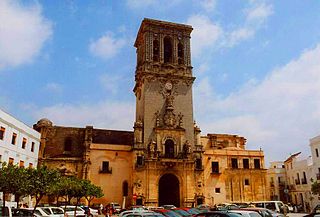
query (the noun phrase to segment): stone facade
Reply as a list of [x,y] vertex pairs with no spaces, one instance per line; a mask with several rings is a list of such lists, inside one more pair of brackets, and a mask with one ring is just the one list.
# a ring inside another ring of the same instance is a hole
[[68,175],[75,175],[90,180],[104,189],[105,197],[94,201],[103,204],[114,201],[119,203],[156,206],[167,204],[173,204],[177,206],[191,206],[204,203],[239,202],[267,199],[266,184],[266,171],[264,167],[264,156],[262,151],[250,151],[245,149],[245,138],[234,135],[210,134],[201,137],[199,128],[194,121],[193,112],[192,87],[195,79],[192,73],[190,42],[191,26],[149,19],[144,19],[140,27],[135,44],[137,51],[137,64],[135,75],[136,116],[132,132],[96,129],[92,127],[80,128],[72,128],[47,125],[41,125],[41,119],[34,127],[42,134],[40,155],[41,161],[59,168]]

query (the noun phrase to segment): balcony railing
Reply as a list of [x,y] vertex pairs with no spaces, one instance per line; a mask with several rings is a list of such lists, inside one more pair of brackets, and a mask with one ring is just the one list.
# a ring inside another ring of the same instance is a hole
[[288,189],[291,190],[296,190],[295,185],[291,185],[293,184],[289,185],[288,184]]
[[302,179],[301,180],[301,184],[307,184],[307,180],[304,178]]
[[104,173],[111,174],[112,172],[112,168],[103,168],[99,170],[99,173]]

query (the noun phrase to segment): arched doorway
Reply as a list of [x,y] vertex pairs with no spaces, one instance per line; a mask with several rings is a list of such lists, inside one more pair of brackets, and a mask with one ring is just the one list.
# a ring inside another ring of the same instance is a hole
[[178,179],[175,175],[171,174],[165,174],[160,178],[159,183],[159,206],[166,205],[175,205],[176,207],[180,207],[180,196],[179,181]]

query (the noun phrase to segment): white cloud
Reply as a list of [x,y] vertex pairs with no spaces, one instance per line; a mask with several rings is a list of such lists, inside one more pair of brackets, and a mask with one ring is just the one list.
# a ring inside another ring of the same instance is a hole
[[87,125],[92,125],[96,128],[114,129],[127,130],[132,130],[133,125],[134,113],[134,102],[120,102],[105,101],[95,104],[60,104],[34,110],[33,110],[33,115],[36,119],[40,119],[44,117],[48,118],[56,125],[72,126],[83,127]]
[[120,81],[124,79],[120,76],[107,74],[103,74],[100,78],[100,81],[103,87],[109,92],[113,94],[115,94],[119,91],[118,90],[120,84]]
[[210,12],[214,11],[214,10],[216,6],[216,0],[203,0],[201,1],[200,2],[201,6],[208,12]]
[[49,39],[52,34],[52,26],[50,22],[43,17],[40,5],[38,3],[31,6],[23,6],[16,1],[2,0],[0,3],[0,63],[0,69],[7,67],[12,67],[31,62],[40,52],[45,42]]
[[91,42],[89,46],[89,49],[92,54],[103,59],[108,59],[114,57],[126,43],[126,40],[122,38],[115,38],[111,32],[106,33],[106,34],[95,41]]
[[269,4],[268,6],[265,2],[261,2],[258,4],[254,4],[254,6],[247,10],[247,22],[256,22],[260,23],[266,20],[269,16],[273,14],[273,6]]
[[[208,83],[201,83],[196,86],[204,86],[198,90],[195,87],[195,109],[198,115],[199,123],[202,129],[208,132],[238,134],[245,136],[248,140],[248,147],[256,149],[260,147],[265,150],[265,155],[267,160],[283,160],[291,153],[298,151],[309,152],[308,140],[312,137],[320,134],[320,64],[319,60],[320,52],[320,44],[316,48],[303,52],[300,57],[284,66],[274,70],[260,83],[252,82],[243,86],[238,92],[235,92],[226,97],[222,98],[214,94],[213,87]],[[204,94],[203,89],[210,92],[210,94]],[[201,104],[198,101],[206,102]]]
[[51,83],[47,83],[45,87],[45,89],[53,93],[62,93],[63,89],[63,88],[60,84],[53,82],[49,82]]
[[212,48],[215,44],[221,35],[222,34],[222,30],[219,25],[216,24],[211,21],[207,16],[201,15],[192,15],[187,21],[187,23],[192,25],[194,29],[192,33],[192,38],[191,36],[192,44],[192,51],[194,56],[198,56],[202,54],[204,50]]

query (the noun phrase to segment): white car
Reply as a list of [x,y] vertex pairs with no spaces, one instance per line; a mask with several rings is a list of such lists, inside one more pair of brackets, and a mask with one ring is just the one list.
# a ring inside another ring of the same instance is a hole
[[[58,207],[37,207],[36,210],[40,211],[42,216],[59,217],[64,217],[64,210],[62,208]],[[46,215],[42,214],[45,213]]]
[[[69,205],[65,206],[61,206],[61,209],[62,207],[65,211],[65,212],[68,216],[69,217],[74,217],[75,207],[76,206],[72,206]],[[77,206],[76,215],[78,217],[78,216],[80,217],[84,217],[86,216],[85,212],[86,211],[81,208],[82,207]]]

